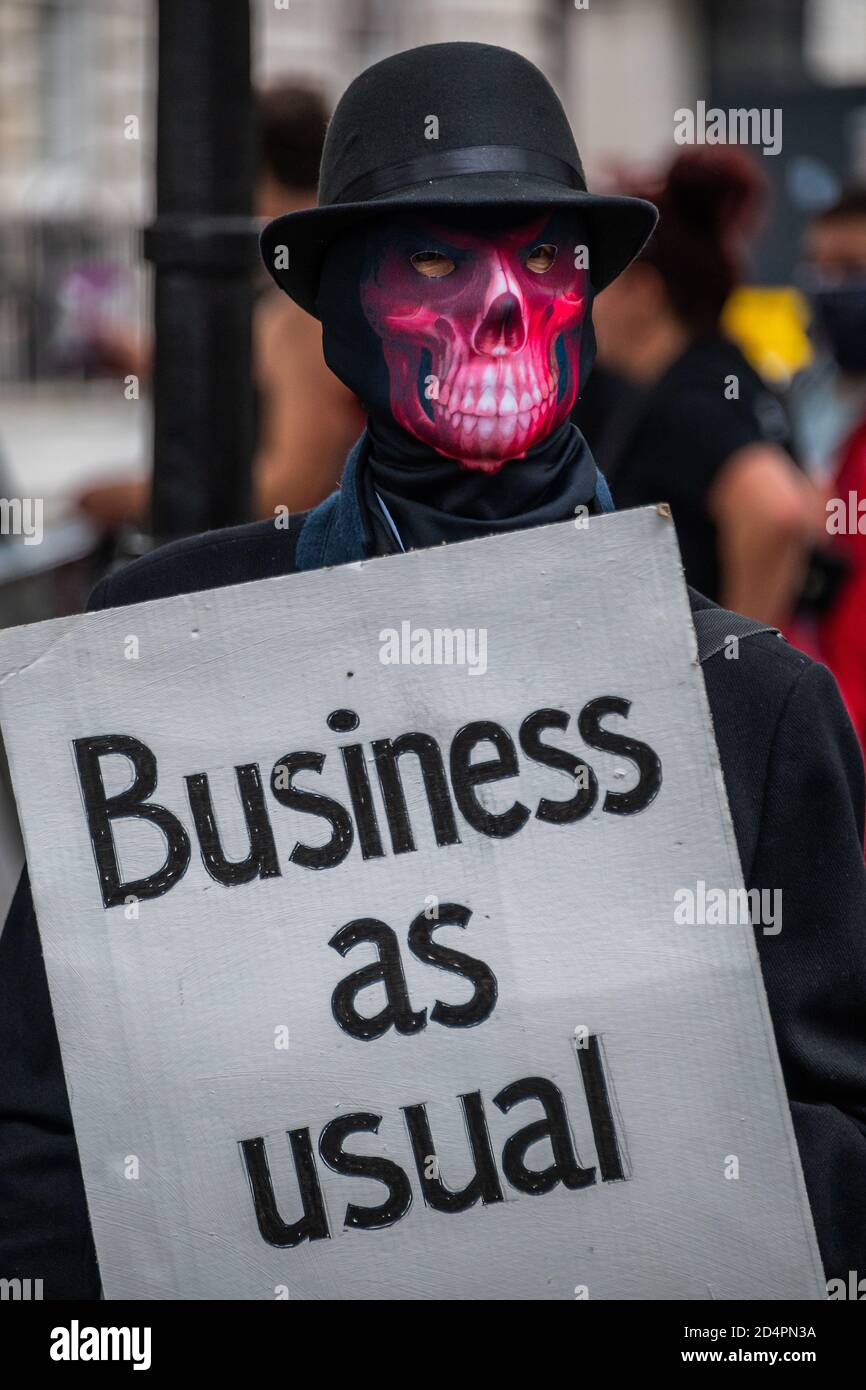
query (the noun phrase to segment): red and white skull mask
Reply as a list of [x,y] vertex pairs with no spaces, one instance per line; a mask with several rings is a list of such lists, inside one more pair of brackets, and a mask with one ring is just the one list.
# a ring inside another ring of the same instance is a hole
[[413,218],[375,230],[368,273],[361,286],[361,305],[369,323],[380,338],[389,375],[391,412],[400,426],[438,452],[471,468],[495,473],[507,459],[521,457],[567,418],[578,391],[580,331],[589,297],[588,276],[564,217],[543,215],[518,227],[488,235]]

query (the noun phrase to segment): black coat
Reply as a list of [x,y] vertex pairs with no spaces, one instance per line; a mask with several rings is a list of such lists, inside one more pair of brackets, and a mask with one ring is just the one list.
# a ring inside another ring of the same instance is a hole
[[[829,671],[770,634],[743,640],[738,661],[714,655],[703,668],[746,886],[783,890],[783,927],[775,937],[756,928],[758,949],[826,1275],[845,1279],[849,1270],[866,1271],[866,870],[863,859],[864,779],[860,749]],[[40,944],[25,874],[0,942],[0,1276],[43,1278],[46,1298],[98,1297],[99,1279]],[[90,607],[112,607],[293,572],[299,525],[280,531],[269,521],[178,542],[136,562],[97,587]],[[693,609],[710,606],[709,601],[693,594]]]

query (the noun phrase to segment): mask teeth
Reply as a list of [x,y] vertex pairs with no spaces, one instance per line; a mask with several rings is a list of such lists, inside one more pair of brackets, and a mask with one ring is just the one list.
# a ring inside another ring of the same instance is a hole
[[446,366],[446,370],[443,373],[443,379],[439,389],[439,401],[444,405],[448,405],[450,402],[457,370],[456,364]]
[[440,419],[450,430],[472,434],[477,431],[479,439],[488,440],[495,434],[498,439],[504,434],[510,435],[516,430],[524,432],[538,425],[544,418],[555,402],[555,396],[551,394],[539,404],[523,400],[519,409],[487,414],[465,408],[460,404],[453,409],[439,401],[434,403],[434,408]]
[[[491,363],[478,370],[464,363],[456,365],[441,387],[437,403],[449,418],[458,415],[462,421],[466,417],[491,420],[523,416],[536,423],[548,405],[555,398],[557,381],[554,373],[537,376],[531,364],[511,363],[500,375]],[[520,367],[525,381],[516,391],[514,378],[521,376]]]
[[529,411],[503,416],[481,417],[459,413],[445,417],[441,442],[445,451],[468,462],[474,459],[479,463],[516,455],[521,456],[544,428],[544,423],[552,404],[546,402]]

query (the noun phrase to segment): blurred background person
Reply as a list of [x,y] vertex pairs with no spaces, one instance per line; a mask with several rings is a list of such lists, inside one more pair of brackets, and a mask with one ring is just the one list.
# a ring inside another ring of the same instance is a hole
[[841,575],[817,625],[817,655],[832,668],[863,746],[866,750],[866,186],[845,190],[836,202],[813,220],[805,236],[806,280],[814,312],[813,327],[817,350],[815,361],[793,385],[794,421],[824,494],[827,543]]
[[[259,277],[253,323],[253,366],[257,402],[256,447],[252,468],[254,517],[272,516],[280,506],[293,513],[312,507],[331,492],[339,479],[347,452],[363,428],[363,414],[358,401],[324,364],[319,323],[280,293],[264,272]],[[329,111],[320,91],[291,80],[269,87],[257,99],[258,170],[254,212],[263,221],[316,204],[318,169]],[[113,531],[126,523],[145,523],[150,493],[150,480],[140,478],[99,483],[80,494],[79,507],[100,529]],[[114,332],[109,338],[103,334],[102,355],[122,375],[132,373],[145,381],[150,375],[151,345],[130,333]]]
[[[259,405],[257,449],[253,464],[254,515],[270,516],[281,505],[296,513],[315,505],[331,492],[339,480],[347,453],[364,426],[364,416],[358,401],[324,363],[320,323],[291,302],[266,276],[257,305],[254,322],[254,367]],[[256,191],[255,214],[265,220],[315,204],[319,162],[328,114],[322,95],[292,83],[283,83],[267,91],[259,100],[260,171]]]
[[804,233],[802,283],[812,308],[811,336],[814,352],[813,361],[793,380],[790,401],[791,416],[797,444],[804,463],[816,480],[831,487],[839,465],[840,450],[866,414],[866,185],[843,191],[837,199],[810,221]]
[[[723,308],[742,277],[743,244],[756,227],[764,197],[763,180],[751,158],[730,147],[683,150],[659,185],[627,189],[653,200],[660,208],[659,227],[641,257],[597,299],[594,314],[607,405],[596,412],[588,399],[590,442],[608,478],[618,509],[664,501],[671,503],[688,583],[720,604],[779,626],[789,618],[801,587],[810,539],[819,525],[817,499],[788,451],[788,427],[783,407],[720,325]],[[610,372],[620,381],[619,390],[612,386]]]

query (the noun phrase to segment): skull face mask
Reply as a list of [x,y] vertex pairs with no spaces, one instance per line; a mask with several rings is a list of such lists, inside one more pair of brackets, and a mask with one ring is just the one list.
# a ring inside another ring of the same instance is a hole
[[472,470],[495,474],[507,459],[520,459],[566,421],[580,388],[582,341],[585,372],[592,357],[591,287],[578,250],[581,240],[578,221],[572,211],[507,213],[472,209],[444,222],[420,215],[378,222],[335,243],[325,260],[317,308],[322,324],[326,359],[334,372],[363,400],[373,422],[396,424],[414,448],[425,447]]
[[361,304],[367,320],[381,340],[390,380],[390,408],[397,423],[422,442],[469,468],[496,473],[508,458],[519,458],[564,421],[573,406],[578,388],[579,337],[588,299],[587,271],[576,264],[574,236],[569,236],[569,219],[561,215],[541,216],[512,229],[484,234],[415,218],[375,229],[368,240],[367,271],[361,283]]

